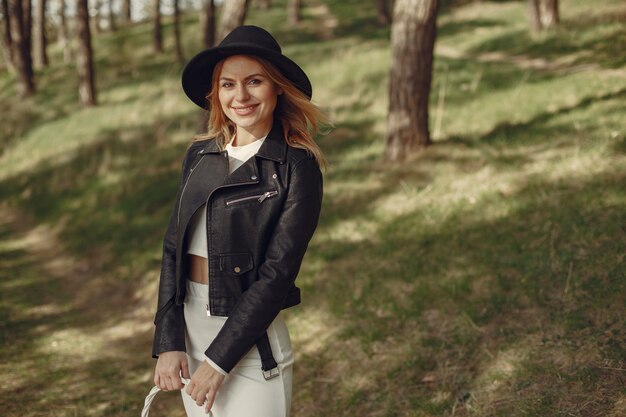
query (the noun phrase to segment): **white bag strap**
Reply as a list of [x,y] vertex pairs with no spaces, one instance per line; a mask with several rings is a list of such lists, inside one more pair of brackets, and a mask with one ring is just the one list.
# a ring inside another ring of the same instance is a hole
[[[149,413],[150,407],[153,401],[156,396],[161,390],[158,386],[154,386],[150,391],[148,395],[146,396],[143,409],[140,417],[149,417]],[[189,379],[181,378],[183,384],[187,385],[190,381]],[[213,417],[212,413],[213,412],[209,411],[208,417]]]
[[150,391],[148,395],[146,396],[143,409],[141,415],[141,417],[148,417],[149,415],[149,410],[152,403],[155,397],[160,390],[160,388],[156,386],[154,386]]

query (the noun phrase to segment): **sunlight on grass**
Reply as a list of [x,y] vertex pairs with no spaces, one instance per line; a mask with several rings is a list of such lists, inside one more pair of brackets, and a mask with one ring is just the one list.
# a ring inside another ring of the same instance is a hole
[[301,347],[300,354],[307,355],[313,355],[324,350],[331,340],[334,340],[339,330],[331,315],[321,309],[313,311],[307,311],[306,315],[302,314],[298,314],[289,318],[289,322],[294,325],[292,327],[291,337],[296,344]]

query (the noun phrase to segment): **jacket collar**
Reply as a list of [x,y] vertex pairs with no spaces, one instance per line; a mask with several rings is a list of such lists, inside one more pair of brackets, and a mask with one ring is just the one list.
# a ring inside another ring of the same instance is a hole
[[[275,119],[271,130],[255,156],[271,160],[282,163],[286,160],[287,144],[284,138],[284,135],[281,123]],[[215,141],[216,140],[209,140],[200,153],[206,154],[209,153],[221,153]]]

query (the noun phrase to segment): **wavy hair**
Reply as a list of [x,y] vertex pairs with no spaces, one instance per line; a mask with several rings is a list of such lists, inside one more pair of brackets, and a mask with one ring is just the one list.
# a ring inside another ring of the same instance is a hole
[[[269,78],[275,85],[283,90],[283,94],[278,96],[274,117],[282,124],[285,140],[290,147],[305,149],[312,155],[320,167],[326,167],[326,160],[319,146],[315,141],[315,137],[320,133],[321,126],[332,126],[328,116],[289,80],[270,62],[260,57],[249,56],[261,65]],[[194,137],[194,141],[209,139],[214,139],[221,150],[233,139],[236,127],[234,123],[226,117],[221,108],[218,91],[219,87],[219,79],[224,62],[224,59],[216,64],[212,76],[211,89],[206,96],[209,112],[207,133]]]

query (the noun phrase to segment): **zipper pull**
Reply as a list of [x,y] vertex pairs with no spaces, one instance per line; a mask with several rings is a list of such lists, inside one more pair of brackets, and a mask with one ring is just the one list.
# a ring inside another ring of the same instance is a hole
[[210,317],[211,315],[209,307],[209,304],[206,304],[206,311],[207,317]]
[[271,195],[271,192],[265,192],[262,196],[258,198],[259,203],[261,203],[267,198]]

